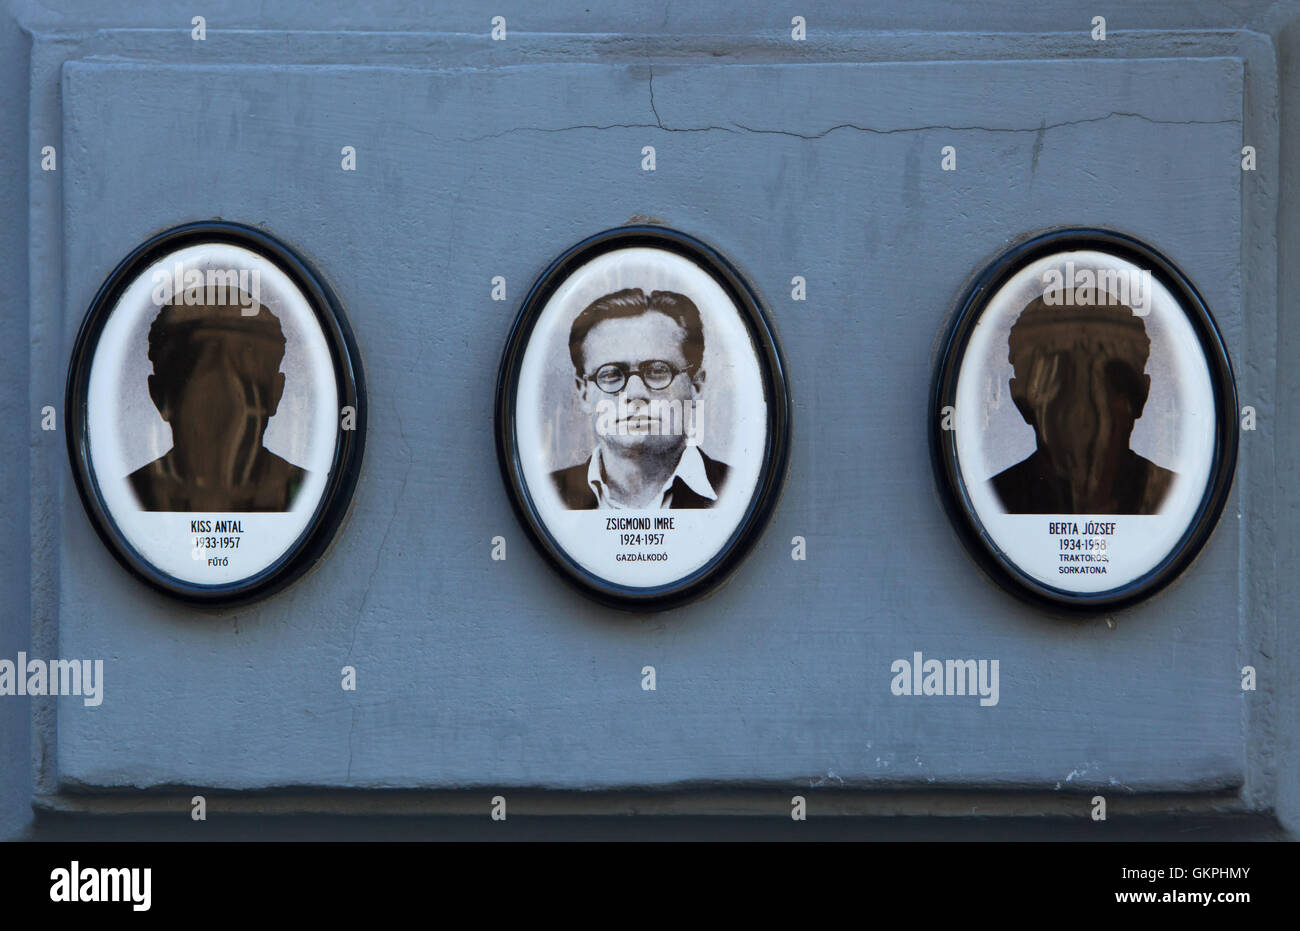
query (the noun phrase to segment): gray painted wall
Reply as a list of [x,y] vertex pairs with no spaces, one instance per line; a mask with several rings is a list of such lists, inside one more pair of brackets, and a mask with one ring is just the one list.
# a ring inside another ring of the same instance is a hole
[[[116,15],[18,5],[5,20],[5,133],[17,153],[4,167],[6,318],[30,339],[5,341],[6,403],[29,428],[30,453],[5,459],[4,572],[12,574],[0,652],[106,658],[104,706],[0,699],[0,836],[184,833],[190,786],[209,787],[229,836],[250,830],[244,811],[317,812],[275,825],[281,836],[385,834],[384,813],[429,814],[406,832],[456,830],[434,812],[481,812],[497,790],[534,812],[648,811],[782,813],[796,791],[827,812],[917,816],[891,834],[961,832],[967,810],[1004,816],[1000,830],[1027,837],[1037,816],[1075,832],[1095,790],[1146,826],[1204,824],[1221,837],[1296,829],[1293,449],[1291,325],[1280,300],[1294,247],[1294,177],[1278,174],[1291,122],[1295,7],[1157,5],[1111,15],[1105,44],[1068,5],[919,7],[904,14],[854,14],[810,5],[789,13],[557,6],[540,19],[504,8],[512,38],[488,43],[486,15],[461,10],[248,14],[210,21],[206,44],[188,39],[189,10],[163,3]],[[1260,410],[1261,430],[1245,435],[1234,497],[1202,558],[1169,591],[1106,622],[1069,622],[1019,604],[985,579],[965,556],[937,503],[925,448],[925,394],[938,338],[968,277],[1021,234],[1048,226],[1107,225],[1146,238],[1176,261],[1205,294],[1230,345],[1242,400]],[[198,613],[152,594],[122,573],[92,532],[72,487],[61,435],[39,431],[37,410],[60,399],[72,339],[95,287],[128,249],[157,229],[215,215],[263,226],[311,256],[347,306],[370,380],[371,432],[355,510],[323,566],[286,593],[238,612]],[[765,538],[728,587],[706,601],[665,614],[631,618],[587,603],[544,567],[511,516],[490,446],[491,379],[520,296],[553,256],[584,236],[645,213],[713,242],[740,266],[767,302],[791,368],[796,444],[787,492]],[[912,653],[1001,658],[999,707],[890,696],[889,662]],[[1242,176],[1236,154],[1244,138],[1260,150],[1260,172]],[[1248,661],[1261,669],[1261,691],[1243,696],[1237,671]],[[61,150],[55,176],[33,168],[47,139]],[[792,12],[809,18],[808,43],[787,40]],[[488,280],[505,274],[513,300],[490,302]],[[357,144],[359,171],[339,171],[338,148]],[[809,278],[809,302],[788,301],[791,275]],[[957,146],[959,172],[940,173],[938,148]],[[360,690],[338,690],[342,664],[358,666]],[[809,561],[789,560],[791,535],[809,538]],[[505,564],[487,558],[494,534],[510,541]],[[638,170],[643,144],[657,146],[658,171]],[[639,690],[644,664],[659,668],[658,692]],[[854,373],[846,391],[824,371]],[[865,410],[866,430],[843,428]]]

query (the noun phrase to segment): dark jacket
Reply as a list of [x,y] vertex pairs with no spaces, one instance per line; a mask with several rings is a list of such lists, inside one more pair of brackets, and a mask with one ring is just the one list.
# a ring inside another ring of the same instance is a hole
[[[586,481],[591,461],[589,456],[583,463],[551,473],[551,478],[567,509],[574,510],[596,509],[598,505],[596,495]],[[700,509],[713,507],[716,502],[697,494],[678,476],[672,486],[671,509]],[[720,500],[723,486],[729,473],[729,466],[704,454],[701,449],[701,457],[704,463],[706,476]]]

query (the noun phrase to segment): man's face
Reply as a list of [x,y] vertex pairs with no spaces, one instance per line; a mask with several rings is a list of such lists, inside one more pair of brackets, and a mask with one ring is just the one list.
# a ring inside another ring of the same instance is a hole
[[[584,408],[592,418],[593,427],[601,445],[631,452],[669,451],[683,447],[686,441],[685,428],[691,422],[686,412],[703,387],[704,371],[687,372],[684,350],[685,330],[665,314],[647,312],[634,317],[607,319],[595,325],[588,333],[583,344],[584,376],[592,376],[602,365],[620,362],[628,371],[627,381],[617,393],[606,392],[590,377],[583,379],[578,386]],[[665,388],[649,387],[636,369],[642,362],[665,361],[678,373]]]

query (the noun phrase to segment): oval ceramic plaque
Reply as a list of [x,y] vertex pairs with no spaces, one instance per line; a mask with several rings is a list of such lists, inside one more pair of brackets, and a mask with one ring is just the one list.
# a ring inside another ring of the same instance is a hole
[[118,266],[95,296],[77,340],[68,374],[69,452],[78,489],[92,524],[120,562],[153,587],[193,602],[240,603],[269,593],[302,575],[323,553],[347,509],[360,465],[365,427],[361,375],[356,350],[340,306],[313,271],[289,249],[263,232],[231,223],[195,223],[169,230],[142,244]]
[[1150,247],[1121,234],[1092,230],[1065,230],[1037,237],[1008,252],[983,273],[963,301],[943,353],[935,385],[933,447],[939,482],[952,516],[974,554],[1002,584],[1033,598],[1073,608],[1111,608],[1151,594],[1185,568],[1210,534],[1226,500],[1236,462],[1236,393],[1225,348],[1205,303],[1184,275]]
[[502,363],[497,400],[498,447],[504,475],[518,513],[544,554],[565,576],[602,601],[628,608],[661,608],[696,596],[720,583],[752,546],[776,503],[787,462],[789,406],[784,370],[771,328],[751,288],[716,251],[689,236],[662,228],[636,227],[607,231],[574,246],[555,261],[531,290],[511,336]]

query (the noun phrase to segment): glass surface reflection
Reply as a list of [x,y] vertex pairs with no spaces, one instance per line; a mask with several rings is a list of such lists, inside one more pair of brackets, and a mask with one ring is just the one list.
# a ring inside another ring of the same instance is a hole
[[173,445],[165,454],[130,474],[129,480],[142,508],[149,511],[288,511],[308,472],[264,448],[263,435],[283,396],[286,375],[279,371],[285,350],[285,339],[279,320],[267,308],[242,295],[241,300],[216,304],[180,302],[162,305],[150,329],[148,355],[154,369],[148,380],[149,393],[163,420],[171,426]]
[[1150,376],[1144,373],[1151,345],[1141,318],[1125,305],[1051,307],[1039,296],[1024,309],[1009,333],[1009,358],[1015,373],[1009,383],[1011,398],[1024,419],[1036,432],[1037,450],[1027,458],[992,477],[991,482],[1006,511],[1015,514],[1065,513],[1076,514],[1157,514],[1177,474],[1133,452],[1129,445],[1134,423],[1141,417],[1150,389]]

